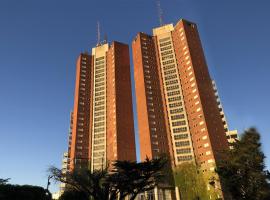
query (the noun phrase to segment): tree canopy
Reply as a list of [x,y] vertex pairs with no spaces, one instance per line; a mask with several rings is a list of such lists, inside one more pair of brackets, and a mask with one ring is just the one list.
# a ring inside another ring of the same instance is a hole
[[51,198],[51,197],[44,188],[38,186],[24,185],[19,185],[5,184],[1,184],[0,187],[0,200],[50,200]]
[[5,179],[0,178],[0,185],[2,185],[7,184],[10,179],[9,178]]
[[263,200],[270,199],[270,176],[269,172],[265,168],[265,164],[264,162],[265,156],[261,149],[260,136],[255,127],[245,131],[242,136],[240,140],[235,142],[233,145],[233,149],[226,151],[221,154],[222,158],[218,164],[217,171],[226,189],[230,194],[232,199],[237,200]]
[[187,200],[202,199],[200,200],[208,199],[207,188],[204,178],[201,171],[199,169],[194,163],[184,163],[174,169],[175,185],[179,187],[181,199]]
[[49,170],[54,179],[61,182],[67,183],[72,189],[77,191],[82,192],[88,197],[92,197],[96,200],[113,200],[118,198],[121,200],[128,196],[130,200],[135,199],[138,194],[142,192],[152,190],[161,180],[164,175],[162,171],[168,160],[162,157],[162,158],[153,159],[151,160],[147,159],[143,162],[140,163],[128,161],[115,161],[112,165],[110,169],[98,170],[91,171],[87,169],[76,169],[71,172],[64,173],[59,169],[52,167]]

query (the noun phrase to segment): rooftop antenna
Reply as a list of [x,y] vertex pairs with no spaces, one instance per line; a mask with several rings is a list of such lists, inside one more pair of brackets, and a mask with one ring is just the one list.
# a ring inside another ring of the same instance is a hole
[[105,32],[104,39],[104,43],[107,43],[108,42],[108,38],[106,33]]
[[97,22],[97,46],[101,45],[100,44],[100,24],[98,20]]
[[163,12],[161,8],[160,0],[156,0],[157,6],[157,8],[159,20],[160,27],[161,26],[164,24],[163,21]]

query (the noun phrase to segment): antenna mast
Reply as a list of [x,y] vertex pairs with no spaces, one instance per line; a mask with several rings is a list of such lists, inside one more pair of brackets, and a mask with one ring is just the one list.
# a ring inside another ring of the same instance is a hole
[[100,24],[98,20],[97,23],[97,46],[100,45]]
[[104,39],[104,43],[107,43],[108,42],[108,38],[106,33],[105,32]]
[[163,12],[161,8],[160,0],[156,0],[157,6],[157,8],[159,20],[160,27],[161,26],[164,24],[163,21]]

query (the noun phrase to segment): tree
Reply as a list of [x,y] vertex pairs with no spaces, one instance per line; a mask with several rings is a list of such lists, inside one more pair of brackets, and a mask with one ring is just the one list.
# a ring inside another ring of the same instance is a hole
[[4,179],[0,178],[0,185],[3,185],[7,184],[10,179],[11,178]]
[[116,161],[113,165],[113,169],[110,175],[107,180],[110,184],[114,191],[116,191],[112,193],[121,198],[119,199],[123,199],[128,195],[130,200],[135,199],[138,194],[143,192],[152,190],[159,184],[164,183],[165,174],[163,172],[164,168],[168,162],[165,157],[161,157],[161,158],[150,160],[148,158],[143,162],[139,163],[127,161]]
[[200,200],[207,199],[208,199],[207,188],[204,178],[201,171],[199,170],[195,164],[191,163],[184,163],[174,169],[175,185],[179,187],[180,191],[181,199],[189,200],[202,199]]
[[151,190],[160,182],[163,175],[162,170],[168,161],[164,158],[159,158],[151,160],[147,159],[143,162],[139,163],[128,161],[116,161],[112,164],[110,172],[108,169],[91,171],[87,169],[75,169],[74,171],[63,174],[61,170],[54,167],[50,167],[49,171],[55,180],[66,183],[74,190],[84,193],[88,198],[92,197],[96,200],[113,200],[118,198],[121,200],[129,195],[130,200],[135,199],[138,194],[142,192]]
[[265,164],[264,162],[265,156],[261,149],[260,136],[255,128],[251,128],[245,131],[240,140],[235,142],[233,145],[233,149],[225,151],[221,154],[222,158],[218,164],[217,171],[220,177],[223,184],[230,194],[232,199],[239,200],[263,200],[270,199],[270,176],[269,172],[265,168]]
[[2,184],[4,185],[0,185],[0,200],[49,200],[52,198],[45,192],[47,191],[43,188],[38,186],[24,185],[20,185]]
[[83,169],[75,169],[75,170],[71,172],[67,172],[63,173],[62,170],[59,169],[55,167],[50,167],[49,171],[52,176],[54,180],[65,183],[68,185],[70,190],[77,191],[84,193],[88,198],[92,197],[96,200],[100,200],[109,199],[109,185],[106,181],[106,180],[108,173],[107,169],[103,170],[96,170],[93,172],[87,169],[81,168]]
[[59,200],[87,200],[90,199],[86,196],[84,192],[82,192],[74,190],[67,190],[60,196]]

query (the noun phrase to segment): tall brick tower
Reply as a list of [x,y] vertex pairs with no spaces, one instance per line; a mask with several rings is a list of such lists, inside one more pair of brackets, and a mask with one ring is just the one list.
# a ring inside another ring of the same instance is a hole
[[76,167],[88,167],[92,170],[104,168],[112,161],[117,160],[136,160],[135,143],[132,103],[130,69],[129,52],[128,45],[117,42],[113,42],[110,46],[108,43],[98,45],[92,49],[92,55],[81,54],[77,62],[76,83],[73,116],[73,123],[70,165],[72,170]]
[[167,153],[170,157],[174,166],[176,166],[184,162],[190,162],[195,161],[201,168],[205,172],[214,170],[219,151],[228,147],[226,136],[212,84],[199,36],[196,24],[185,20],[180,20],[176,25],[170,24],[153,29],[153,35],[148,35],[144,33],[138,33],[132,44],[133,53],[135,84],[137,103],[138,121],[141,151],[141,159],[144,160],[146,156],[150,157],[154,157],[161,153]]
[[72,170],[76,167],[80,168],[88,166],[89,161],[90,157],[89,151],[89,147],[91,143],[90,138],[90,105],[91,93],[90,89],[91,85],[92,63],[92,56],[84,53],[79,56],[77,60],[76,69],[76,80],[75,84],[74,105],[72,117],[72,131],[70,151],[70,170]]

